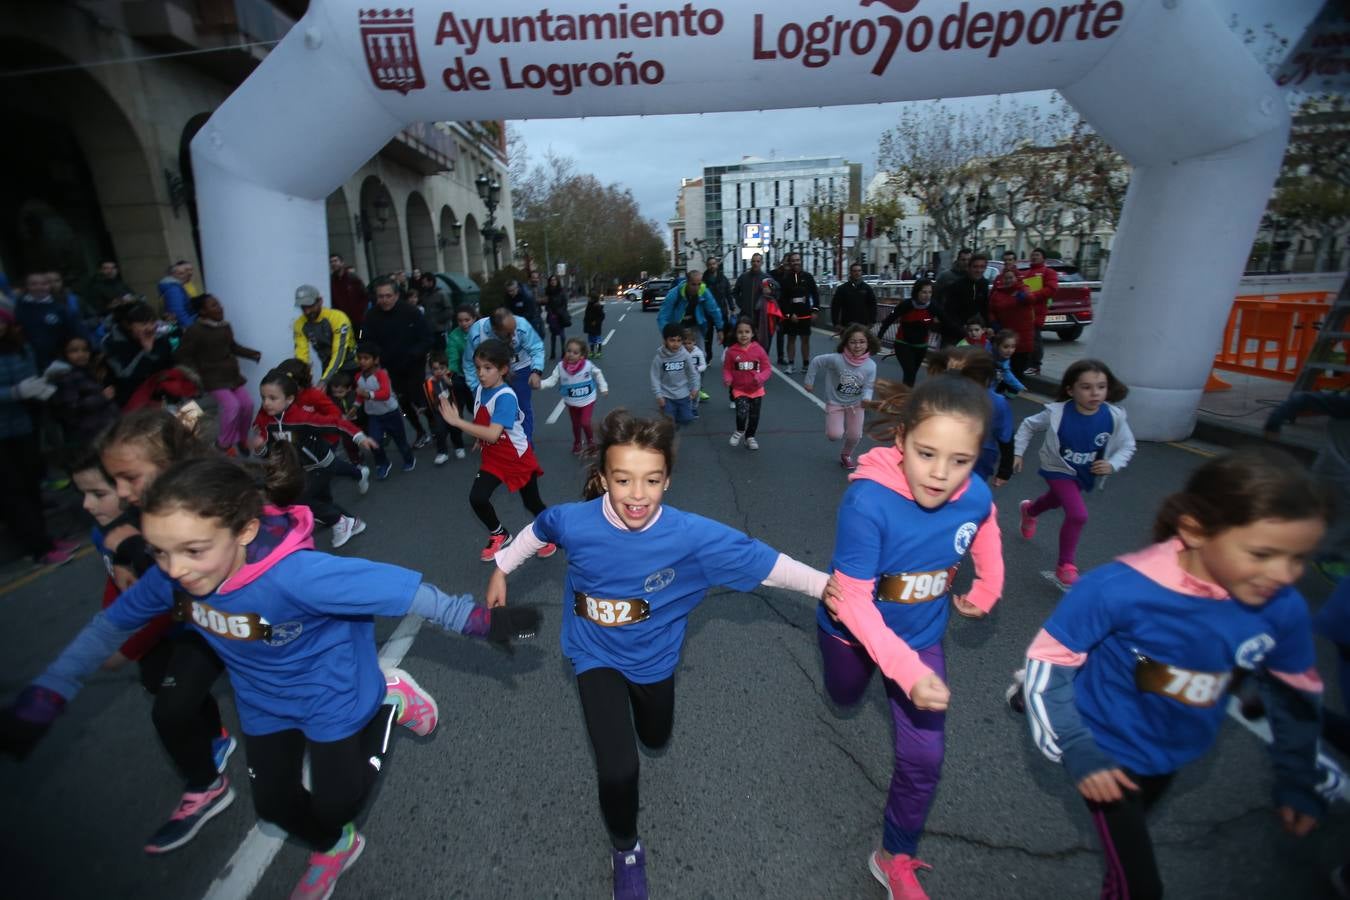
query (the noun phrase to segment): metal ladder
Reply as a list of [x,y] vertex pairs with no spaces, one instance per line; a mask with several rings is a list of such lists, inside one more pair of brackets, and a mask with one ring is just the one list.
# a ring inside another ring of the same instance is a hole
[[1324,372],[1350,373],[1350,358],[1343,362],[1337,362],[1332,359],[1334,349],[1338,343],[1350,339],[1350,275],[1348,275],[1325,318],[1314,345],[1293,384],[1292,392],[1313,390],[1317,378]]

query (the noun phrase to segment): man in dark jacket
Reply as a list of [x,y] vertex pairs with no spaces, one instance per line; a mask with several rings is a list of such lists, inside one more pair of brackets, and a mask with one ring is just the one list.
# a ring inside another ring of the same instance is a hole
[[99,270],[90,280],[85,289],[84,298],[99,315],[106,315],[113,306],[129,297],[134,297],[132,290],[121,278],[118,264],[110,259],[100,262]]
[[837,333],[849,324],[861,324],[870,328],[877,321],[877,299],[870,285],[862,280],[862,266],[857,262],[850,264],[848,281],[835,288],[831,304],[831,321]]
[[25,282],[26,292],[18,298],[14,310],[16,318],[34,355],[37,368],[41,373],[52,360],[62,359],[65,342],[76,336],[87,337],[82,320],[66,303],[60,302],[52,295],[49,275],[44,272],[29,274]]
[[538,303],[534,295],[528,287],[514,280],[509,280],[505,286],[505,306],[514,316],[524,319],[529,322],[536,332],[542,335],[543,331]]
[[363,325],[369,302],[367,292],[361,279],[348,270],[344,260],[340,255],[335,254],[330,257],[330,301],[333,308],[344,313],[358,333]]
[[[766,275],[762,268],[763,256],[757,253],[751,257],[750,267],[738,277],[732,291],[732,298],[737,308],[735,314],[736,318],[745,317],[757,322],[757,310],[762,282]],[[730,325],[734,328],[735,318]]]
[[[734,328],[735,321],[731,314],[731,284],[720,268],[720,259],[710,257],[702,277],[703,283],[713,295],[721,312],[724,324],[723,345],[731,343],[730,333]],[[713,328],[709,327],[705,335],[705,357],[712,359]]]
[[965,337],[965,329],[967,321],[977,316],[987,325],[989,321],[989,283],[984,275],[987,264],[987,255],[977,251],[970,256],[966,273],[963,277],[950,280],[944,290],[937,295],[938,303],[935,312],[940,322],[944,347],[956,344]]
[[962,278],[966,275],[972,250],[963,248],[958,251],[956,258],[950,268],[937,275],[934,287],[934,296],[940,298],[948,286],[953,282]]
[[432,346],[432,334],[422,313],[411,305],[400,302],[396,284],[386,277],[375,281],[375,304],[367,313],[363,330],[363,340],[372,341],[381,348],[381,363],[389,374],[391,384],[398,398],[400,407],[416,432],[415,449],[426,446],[431,440],[418,415],[419,409],[431,416],[422,386],[425,375],[427,354]]
[[[799,344],[804,372],[810,361],[810,337],[814,311],[819,307],[819,292],[813,276],[802,270],[801,253],[793,252],[788,254],[783,268],[772,274],[781,286],[779,304],[784,316],[778,332],[778,344],[779,362],[786,364],[788,375],[795,372],[796,350]],[[783,361],[784,338],[786,342],[787,358]]]

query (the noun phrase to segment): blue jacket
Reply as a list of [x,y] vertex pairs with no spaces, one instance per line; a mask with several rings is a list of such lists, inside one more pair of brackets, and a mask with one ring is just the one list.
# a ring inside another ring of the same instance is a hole
[[[523,371],[544,371],[544,346],[538,333],[526,319],[518,314],[515,318],[516,330],[512,346],[513,356],[511,367],[513,373]],[[490,316],[476,321],[469,329],[462,356],[463,373],[470,390],[476,390],[480,384],[472,358],[476,348],[486,340],[497,339]]]
[[170,275],[161,279],[158,284],[159,293],[163,299],[165,311],[175,317],[181,330],[185,330],[196,321],[196,316],[191,309],[190,299],[186,290],[178,279]]
[[17,322],[21,328],[39,369],[44,370],[50,362],[61,358],[65,343],[71,338],[77,336],[87,336],[82,320],[72,312],[67,304],[50,296],[43,300],[36,300],[25,294],[18,299],[14,309]]
[[[710,320],[718,330],[724,327],[724,320],[716,299],[706,284],[700,284],[694,314],[698,325],[705,326]],[[686,281],[681,278],[667,294],[658,315],[658,328],[662,329],[671,322],[678,323],[684,319],[683,296]]]
[[33,430],[32,420],[26,403],[14,395],[14,387],[21,381],[37,374],[32,350],[25,345],[15,353],[0,353],[0,438],[11,438],[29,435]]

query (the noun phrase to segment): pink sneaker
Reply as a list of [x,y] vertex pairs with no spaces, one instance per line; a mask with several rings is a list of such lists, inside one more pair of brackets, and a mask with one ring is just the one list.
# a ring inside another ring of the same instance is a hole
[[332,896],[339,878],[356,860],[364,849],[365,842],[363,837],[353,830],[351,844],[346,850],[310,853],[308,869],[291,894],[289,900],[327,900]]
[[480,561],[489,563],[494,561],[496,553],[504,547],[511,540],[511,535],[505,532],[500,534],[493,534],[489,535],[488,542],[482,550],[480,554]]
[[60,546],[59,543],[53,545],[52,549],[37,558],[38,563],[44,565],[56,566],[63,565],[71,561],[74,556],[74,549],[67,547]]
[[929,896],[918,882],[916,871],[921,868],[931,870],[931,866],[909,855],[898,854],[889,860],[883,860],[880,851],[874,851],[869,860],[869,868],[874,877],[887,889],[888,900],[929,900]]
[[1056,577],[1061,583],[1067,587],[1074,585],[1077,581],[1079,577],[1079,572],[1077,567],[1072,564],[1064,564],[1056,567],[1055,573]]
[[551,557],[557,552],[557,548],[556,544],[551,543],[547,543],[538,550],[536,555],[541,559]]
[[395,701],[401,707],[397,724],[408,728],[415,734],[422,736],[430,734],[438,725],[438,709],[434,699],[421,688],[408,672],[399,668],[385,669],[387,693],[387,698]]
[[1022,537],[1029,540],[1035,537],[1037,523],[1035,516],[1031,515],[1029,511],[1032,501],[1030,500],[1024,500],[1019,504],[1020,518],[1020,532]]

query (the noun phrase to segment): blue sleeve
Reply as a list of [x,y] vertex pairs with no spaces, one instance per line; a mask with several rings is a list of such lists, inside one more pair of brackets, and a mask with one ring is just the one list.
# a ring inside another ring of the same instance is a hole
[[1006,444],[1012,441],[1013,434],[1011,409],[1007,400],[1001,396],[996,395],[992,398],[994,402],[993,428],[997,441],[1002,444]]
[[514,394],[504,392],[496,400],[490,422],[494,424],[498,424],[508,429],[514,426],[519,413],[519,403]]
[[139,581],[120,596],[104,611],[116,628],[136,630],[156,616],[173,608],[174,602],[174,584],[159,566],[152,566],[142,573],[138,573]]
[[1004,380],[1006,384],[1019,393],[1027,392],[1027,387],[1018,379],[1017,374],[1012,371],[1012,367],[1010,363],[1005,360],[1004,367]]
[[434,623],[445,630],[463,634],[468,630],[471,615],[477,607],[471,594],[455,595],[447,595],[433,585],[424,582],[417,587],[409,611]]
[[1114,768],[1118,765],[1098,747],[1090,730],[1083,723],[1076,707],[1074,685],[1079,670],[1027,657],[1023,689],[1028,727],[1037,749],[1052,762],[1061,763],[1075,784],[1092,773]]
[[1299,691],[1279,679],[1262,672],[1258,681],[1261,697],[1264,702],[1272,733],[1270,752],[1275,777],[1273,791],[1274,804],[1278,807],[1287,806],[1299,812],[1318,817],[1323,814],[1326,805],[1317,789],[1322,777],[1317,764],[1319,738],[1321,733],[1321,694]]
[[544,347],[541,339],[537,331],[527,323],[523,325],[518,322],[517,327],[517,333],[520,337],[523,345],[531,356],[531,369],[542,371],[544,367]]
[[698,534],[703,545],[698,557],[709,586],[722,585],[741,591],[749,591],[759,585],[767,578],[778,558],[780,552],[765,544],[719,522],[698,516],[690,516],[692,528],[691,533]]
[[1113,616],[1114,604],[1102,589],[1104,578],[1100,569],[1084,576],[1063,598],[1044,625],[1046,631],[1071,651],[1077,653],[1088,653],[1117,628]]
[[397,566],[351,557],[341,557],[313,551],[292,554],[271,570],[285,587],[289,598],[298,608],[317,615],[343,616],[368,615],[399,617],[407,614],[422,579],[421,573]]
[[196,317],[192,314],[187,293],[180,285],[175,285],[163,290],[166,310],[175,316],[181,329],[185,329],[195,322]]
[[1306,600],[1297,590],[1290,588],[1279,597],[1281,614],[1275,639],[1275,645],[1263,659],[1261,665],[1268,670],[1291,674],[1300,674],[1316,666],[1316,654],[1313,639],[1311,617]]
[[711,319],[715,327],[719,329],[723,328],[724,322],[719,306],[714,295],[709,291],[704,298],[705,315]]
[[550,506],[537,516],[532,524],[535,535],[541,540],[550,543],[559,544],[562,537],[562,509],[570,503],[563,506]]
[[880,573],[882,529],[874,517],[878,508],[866,500],[866,482],[855,482],[847,491],[837,514],[836,538],[830,567],[847,576],[863,580],[875,580]]
[[473,355],[478,345],[481,341],[481,337],[477,332],[477,325],[471,327],[464,343],[464,347],[461,356],[462,373],[468,386],[471,391],[476,390],[480,384],[473,359]]
[[114,652],[134,634],[137,628],[118,627],[108,615],[112,608],[97,613],[75,638],[32,684],[51,690],[67,700],[72,699],[79,691],[84,680],[92,673]]

